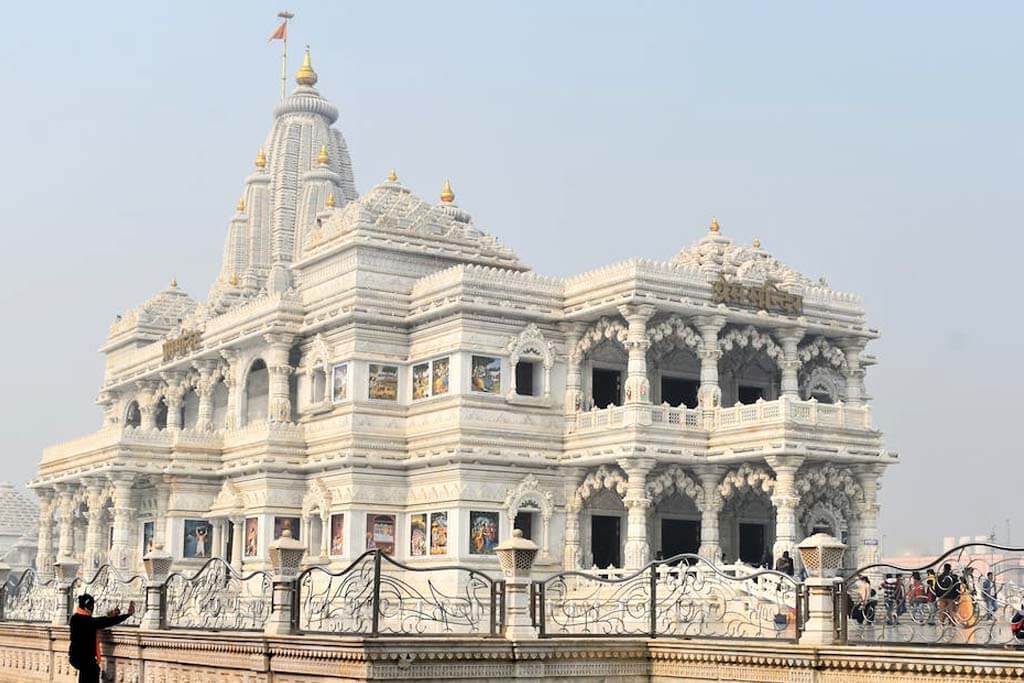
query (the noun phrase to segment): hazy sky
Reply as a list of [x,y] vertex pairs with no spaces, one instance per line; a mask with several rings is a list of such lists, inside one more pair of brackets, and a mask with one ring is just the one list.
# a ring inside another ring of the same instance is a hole
[[[903,462],[885,475],[881,503],[885,552],[938,547],[944,534],[1006,534],[1006,520],[1017,512],[1013,540],[1024,546],[1024,471],[1019,443],[1024,378],[1020,321],[1024,142],[1021,40],[1024,3],[398,2],[301,3],[291,27],[292,74],[303,43],[311,43],[321,92],[339,106],[360,192],[381,180],[392,166],[416,193],[431,199],[450,175],[460,204],[541,274],[566,275],[636,255],[665,260],[702,235],[713,214],[726,234],[746,243],[756,236],[772,254],[812,276],[825,275],[834,287],[863,294],[870,321],[884,335],[867,349],[881,361],[866,376],[876,421]],[[0,43],[0,122],[5,160],[0,165],[0,219],[6,263],[0,276],[0,301],[6,320],[0,340],[3,474],[19,483],[31,477],[45,445],[93,431],[102,419],[93,402],[103,373],[99,347],[115,314],[136,306],[175,277],[187,291],[202,298],[217,271],[228,220],[271,120],[279,85],[279,44],[267,45],[279,3],[177,2],[71,3],[24,2],[5,7],[5,38]]]

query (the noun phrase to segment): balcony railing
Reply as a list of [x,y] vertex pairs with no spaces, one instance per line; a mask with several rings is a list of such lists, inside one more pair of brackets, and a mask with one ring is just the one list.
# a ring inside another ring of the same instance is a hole
[[820,403],[814,399],[804,401],[787,398],[771,401],[760,400],[753,404],[707,410],[653,405],[612,406],[574,414],[567,418],[567,434],[582,434],[620,428],[626,426],[647,426],[675,431],[694,432],[708,432],[723,429],[776,424],[790,424],[863,430],[872,430],[870,407]]

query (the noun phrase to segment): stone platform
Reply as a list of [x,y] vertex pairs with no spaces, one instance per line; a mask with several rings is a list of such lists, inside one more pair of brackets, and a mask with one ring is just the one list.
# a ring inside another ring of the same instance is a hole
[[[421,681],[427,683],[497,683],[529,681],[588,683],[667,683],[709,681],[799,682],[806,683],[906,681],[910,682],[1019,680],[1024,677],[1024,652],[981,648],[836,646],[819,648],[786,643],[731,640],[702,640],[594,638],[510,641],[499,638],[388,638],[366,639],[302,636],[268,637],[258,633],[209,633],[160,631],[120,628],[107,635],[103,643],[105,670],[118,683],[300,683],[333,683],[365,681]],[[75,672],[67,666],[67,628],[40,625],[0,624],[0,683],[34,681],[75,681]]]

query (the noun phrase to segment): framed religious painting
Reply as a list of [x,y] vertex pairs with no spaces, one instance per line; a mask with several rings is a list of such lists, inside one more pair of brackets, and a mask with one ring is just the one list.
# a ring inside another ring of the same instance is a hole
[[183,529],[183,558],[211,558],[212,527],[207,520],[185,519]]
[[142,526],[142,550],[143,556],[153,551],[153,542],[155,531],[155,521],[145,521]]
[[415,557],[422,557],[427,555],[427,513],[415,513],[410,516],[410,533],[409,537],[410,549],[410,556]]
[[446,357],[437,359],[432,362],[432,395],[436,396],[439,395],[447,394],[449,390],[449,377],[450,359]]
[[331,515],[330,528],[330,555],[335,556],[339,556],[344,554],[344,514],[340,513]]
[[398,367],[391,365],[368,364],[368,395],[369,399],[396,401],[398,397]]
[[430,518],[430,555],[434,556],[439,555],[446,555],[448,551],[448,513],[443,511],[431,513]]
[[430,397],[431,393],[430,368],[430,363],[425,363],[414,365],[412,371],[412,393],[413,400],[416,400]]
[[334,366],[332,372],[332,396],[333,402],[341,402],[348,399],[348,375],[349,367],[348,363],[343,363]]
[[248,558],[253,558],[258,556],[259,542],[259,518],[255,517],[250,517],[245,519],[244,530],[244,556]]
[[499,513],[488,511],[470,511],[469,538],[470,545],[469,552],[474,555],[495,555],[495,548],[498,544],[499,530]]
[[487,393],[501,393],[501,363],[499,358],[480,356],[472,356],[471,371],[471,387],[473,391]]
[[297,517],[274,517],[274,540],[281,538],[285,530],[289,530],[293,539],[297,540],[301,540],[300,535],[300,519]]
[[378,549],[385,553],[390,555],[394,553],[395,547],[396,523],[396,516],[392,514],[368,513],[366,517],[366,550]]

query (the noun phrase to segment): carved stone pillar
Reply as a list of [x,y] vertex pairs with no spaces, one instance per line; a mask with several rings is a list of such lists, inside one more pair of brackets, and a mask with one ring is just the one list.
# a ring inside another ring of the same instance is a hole
[[263,335],[270,348],[267,354],[267,365],[269,376],[269,407],[268,422],[290,422],[292,412],[289,387],[289,378],[294,370],[289,363],[289,356],[294,337],[289,334],[274,334]]
[[883,471],[883,466],[875,465],[859,465],[856,474],[864,495],[864,501],[859,504],[859,527],[857,535],[859,542],[856,552],[857,560],[857,566],[861,567],[879,562],[880,558],[880,553],[878,527],[878,492],[880,488],[880,478]]
[[563,479],[564,483],[564,496],[566,500],[563,562],[564,570],[577,570],[581,568],[580,517],[580,507],[576,497],[576,490],[585,474],[583,468],[570,468],[565,471]]
[[865,371],[861,366],[860,356],[866,344],[865,340],[860,338],[843,339],[842,348],[847,362],[847,366],[844,372],[846,381],[846,404],[852,406],[859,406],[863,404]]
[[798,372],[801,365],[798,352],[798,345],[805,333],[805,329],[793,327],[781,330],[776,334],[783,351],[783,359],[780,363],[781,373],[781,392],[782,396],[793,399],[799,399],[799,385]]
[[722,550],[720,538],[720,525],[719,516],[724,505],[724,501],[719,488],[723,474],[719,468],[711,466],[698,467],[696,472],[701,483],[703,495],[701,507],[701,533],[698,554],[703,558],[716,565],[722,563]]
[[801,458],[792,456],[769,456],[766,460],[775,473],[775,485],[771,500],[776,512],[776,532],[772,555],[776,561],[786,552],[796,561],[797,554],[796,545],[802,539],[798,538],[796,519],[796,510],[799,504],[800,498],[795,486],[795,475],[801,464]]
[[96,403],[103,409],[104,414],[103,427],[112,427],[119,424],[121,421],[120,415],[118,410],[119,406],[118,400],[119,392],[112,390],[104,390],[99,393]]
[[181,413],[182,401],[187,389],[183,376],[178,373],[162,373],[166,383],[166,387],[164,393],[164,397],[167,409],[167,430],[172,431],[179,431],[182,427]]
[[562,323],[561,328],[565,335],[567,354],[567,369],[564,408],[565,414],[572,414],[581,410],[583,404],[581,366],[582,358],[576,348],[586,329],[586,323]]
[[627,537],[625,547],[625,560],[624,565],[626,569],[640,569],[650,560],[650,546],[648,536],[647,516],[651,505],[651,501],[646,491],[647,474],[653,469],[656,461],[652,458],[624,458],[618,462],[628,477],[626,495],[623,502],[627,510]]
[[330,557],[330,544],[331,540],[330,535],[330,511],[321,511],[321,543],[320,556],[326,560]]
[[725,318],[721,316],[699,316],[695,321],[701,336],[701,344],[698,354],[700,361],[700,384],[698,392],[698,403],[701,408],[707,411],[712,410],[721,406],[721,389],[719,385],[719,364],[722,354],[719,348],[718,335],[725,324]]
[[118,473],[109,475],[113,489],[113,536],[110,554],[110,563],[119,570],[124,570],[128,569],[130,553],[132,542],[131,526],[134,510],[132,498],[132,489],[135,475],[131,473]]
[[222,427],[227,430],[233,430],[239,425],[240,415],[240,398],[241,388],[239,380],[238,352],[231,349],[221,350],[221,355],[225,362],[221,369],[222,379],[228,391],[228,402],[225,423]]
[[59,516],[58,547],[58,561],[71,559],[75,553],[74,536],[74,523],[75,503],[74,498],[75,486],[68,484],[57,484]]
[[58,501],[55,490],[47,488],[37,488],[35,492],[40,502],[39,509],[38,534],[37,545],[36,566],[38,574],[44,581],[52,576],[53,565],[56,561],[56,555],[54,551],[54,522],[53,517]]
[[141,381],[137,383],[138,390],[135,399],[138,405],[140,414],[140,428],[150,430],[155,429],[156,425],[156,413],[160,397],[158,393],[158,383],[151,381]]
[[656,310],[653,305],[629,305],[620,306],[619,310],[628,323],[626,346],[628,354],[627,376],[625,386],[625,403],[650,403],[650,383],[647,374],[646,354],[650,346],[650,341],[647,335],[647,322],[654,314]]
[[193,364],[199,375],[196,385],[196,391],[198,399],[198,406],[196,426],[196,431],[213,431],[213,392],[219,378],[217,374],[218,363],[213,360],[202,360]]
[[231,519],[233,536],[232,541],[232,551],[230,560],[230,564],[237,570],[241,570],[242,567],[243,549],[244,538],[243,537],[245,520],[244,517],[232,517]]
[[88,506],[86,538],[82,564],[88,576],[102,564],[106,555],[107,543],[107,532],[105,523],[106,479],[90,477],[83,480],[86,491],[86,501]]
[[167,537],[167,519],[171,489],[170,482],[165,479],[160,479],[154,482],[155,496],[154,529],[153,547],[155,548],[159,544],[166,549],[170,548],[169,540]]

